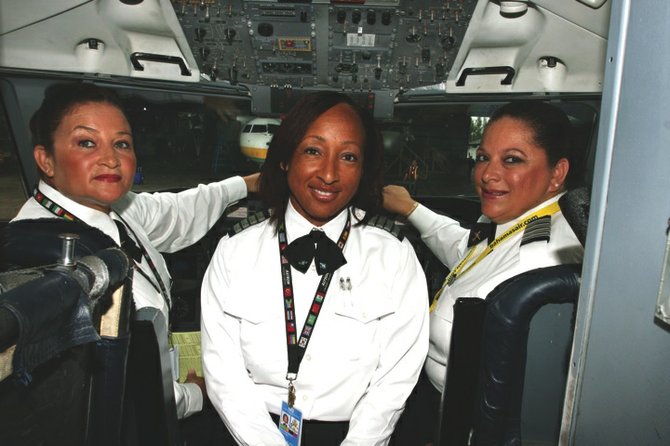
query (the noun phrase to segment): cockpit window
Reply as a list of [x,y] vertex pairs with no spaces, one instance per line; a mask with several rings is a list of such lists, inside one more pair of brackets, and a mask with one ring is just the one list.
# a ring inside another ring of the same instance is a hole
[[[472,169],[474,165],[474,154],[480,143],[484,127],[495,110],[506,102],[478,102],[468,103],[401,104],[396,107],[393,122],[382,124],[386,153],[386,181],[406,186],[417,197],[475,197],[471,179]],[[551,102],[567,113],[573,125],[574,135],[575,169],[582,169],[581,176],[588,175],[588,160],[592,159],[597,118],[598,101]]]
[[225,178],[232,175],[253,173],[258,170],[258,164],[243,156],[240,150],[240,134],[249,131],[252,125],[247,124],[253,117],[250,112],[250,100],[243,98],[229,98],[153,91],[149,92],[138,90],[129,97],[126,90],[118,90],[124,100],[127,114],[132,127],[137,160],[137,169],[132,190],[140,191],[177,190]]
[[16,215],[26,199],[21,177],[19,163],[16,153],[16,145],[8,124],[7,115],[4,106],[0,103],[0,221],[9,221]]
[[[258,172],[266,156],[268,144],[279,125],[279,115],[275,123],[267,114],[258,117],[251,112],[251,102],[243,98],[219,98],[141,91],[126,99],[129,118],[134,131],[138,165],[134,187],[135,191],[178,189],[239,174]],[[475,152],[481,140],[484,127],[492,113],[507,101],[431,102],[426,103],[400,102],[395,105],[392,118],[378,120],[384,143],[384,183],[404,185],[415,197],[456,197],[476,199],[471,179]],[[587,166],[592,156],[597,120],[598,100],[581,100],[552,101],[567,112],[575,129],[577,162],[574,168]]]

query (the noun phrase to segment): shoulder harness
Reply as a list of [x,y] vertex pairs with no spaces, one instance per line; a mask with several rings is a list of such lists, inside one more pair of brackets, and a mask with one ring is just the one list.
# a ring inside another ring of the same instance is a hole
[[382,229],[388,232],[396,238],[401,241],[404,239],[404,235],[401,230],[400,226],[393,220],[387,217],[379,215],[374,215],[367,223],[366,225]]
[[270,215],[267,210],[263,210],[255,213],[246,218],[241,220],[235,224],[228,234],[231,237],[237,234],[250,227],[255,225],[268,219]]
[[521,241],[520,246],[539,241],[543,241],[550,242],[551,226],[551,215],[546,215],[531,222],[525,227],[523,236]]

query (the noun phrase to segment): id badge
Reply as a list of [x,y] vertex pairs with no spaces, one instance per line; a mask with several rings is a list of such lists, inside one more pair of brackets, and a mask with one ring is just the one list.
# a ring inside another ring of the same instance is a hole
[[282,404],[278,427],[285,440],[289,446],[300,446],[302,430],[302,414],[300,410],[295,407],[290,407],[286,401],[282,401]]

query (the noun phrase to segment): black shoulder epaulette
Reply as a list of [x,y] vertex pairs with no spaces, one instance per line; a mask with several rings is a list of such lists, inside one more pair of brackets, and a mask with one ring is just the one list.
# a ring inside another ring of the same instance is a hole
[[263,221],[269,218],[270,215],[268,211],[264,210],[265,211],[259,211],[246,218],[241,220],[234,225],[232,229],[228,234],[231,237],[250,227]]
[[530,243],[540,241],[544,241],[548,242],[550,240],[551,226],[551,215],[546,215],[531,222],[525,227],[523,236],[521,241],[520,246]]
[[379,228],[384,230],[388,232],[401,241],[404,239],[404,235],[401,230],[400,226],[397,225],[395,221],[387,217],[379,215],[375,215],[367,223],[367,225]]

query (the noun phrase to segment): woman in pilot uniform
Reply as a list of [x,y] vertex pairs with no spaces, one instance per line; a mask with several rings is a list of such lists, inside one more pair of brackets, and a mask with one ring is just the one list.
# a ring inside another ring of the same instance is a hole
[[[411,437],[414,445],[429,443],[435,431],[441,393],[444,388],[451,336],[454,304],[459,297],[485,297],[500,283],[523,272],[538,268],[581,262],[584,249],[560,210],[558,200],[565,192],[569,170],[570,134],[571,126],[567,117],[560,109],[542,102],[518,102],[505,105],[496,111],[486,126],[480,146],[477,150],[473,175],[474,186],[481,201],[482,215],[472,231],[462,228],[457,221],[434,212],[414,201],[406,190],[398,186],[387,186],[384,190],[384,206],[387,210],[407,216],[409,222],[416,227],[427,246],[451,271],[433,300],[430,309],[430,345],[425,367],[428,383],[423,379],[417,389],[417,395],[410,400],[406,417],[415,421],[402,420],[397,443],[402,446]],[[423,429],[416,429],[416,423],[430,421]],[[424,433],[420,439],[415,436],[418,431]]]
[[[381,208],[382,144],[372,119],[343,93],[321,92],[304,96],[286,116],[272,141],[261,173],[260,192],[270,210],[269,216],[259,214],[239,224],[235,233],[220,242],[204,279],[202,293],[202,353],[209,398],[239,445],[281,446],[302,440],[303,445],[387,445],[395,424],[418,377],[427,351],[427,288],[424,276],[411,245],[405,240],[386,222],[372,216]],[[280,430],[277,420],[289,415],[291,430]]]
[[[175,252],[196,242],[214,225],[228,205],[245,197],[254,186],[258,174],[244,178],[236,177],[176,193],[137,194],[130,192],[136,169],[136,162],[132,132],[118,97],[113,91],[90,84],[73,83],[69,84],[55,84],[48,89],[40,108],[33,117],[30,124],[34,143],[34,156],[41,178],[32,197],[23,206],[12,222],[33,219],[63,219],[80,222],[98,229],[119,245],[129,236],[134,256],[133,298],[136,308],[153,307],[161,311],[167,323],[169,316],[171,279],[161,252]],[[183,418],[203,409],[204,380],[191,372],[186,383],[173,383],[178,417]]]

